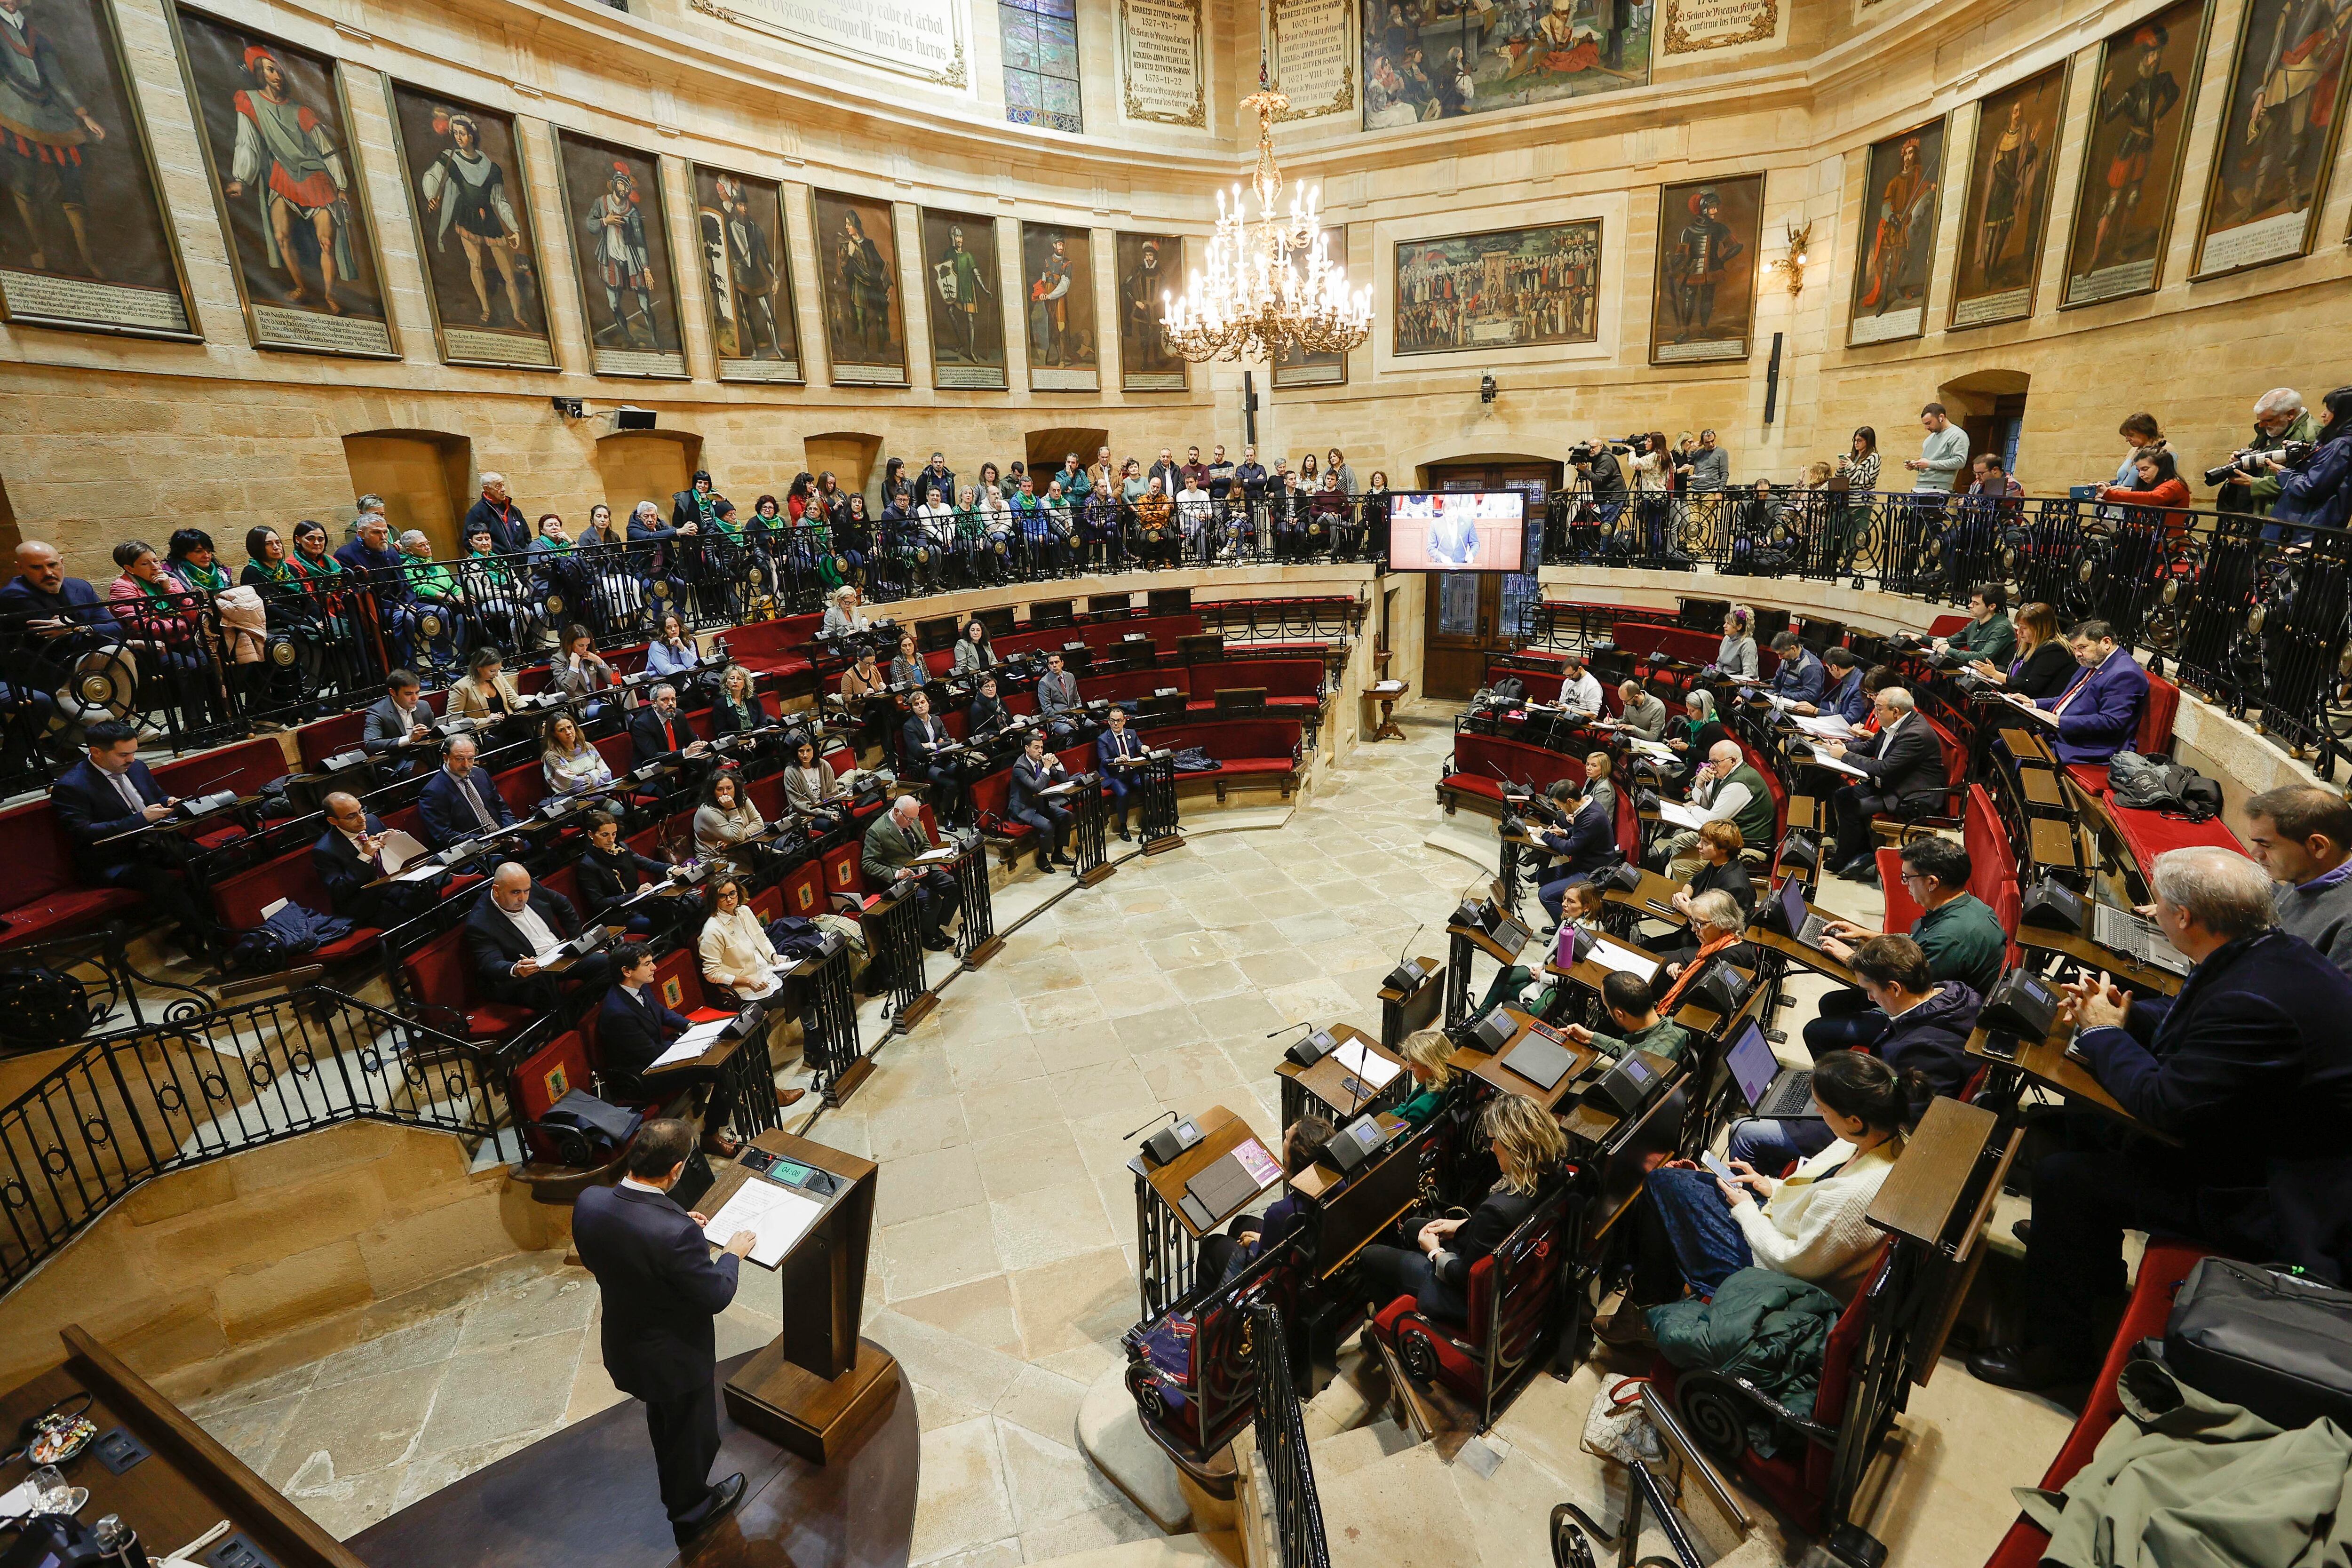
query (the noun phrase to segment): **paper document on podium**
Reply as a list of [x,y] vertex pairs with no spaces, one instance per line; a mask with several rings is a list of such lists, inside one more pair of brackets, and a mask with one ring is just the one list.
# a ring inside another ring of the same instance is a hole
[[1374,1055],[1362,1041],[1348,1040],[1332,1054],[1343,1068],[1376,1091],[1385,1087],[1401,1069],[1397,1064],[1383,1057]]
[[724,1247],[735,1232],[751,1230],[757,1237],[750,1261],[773,1269],[823,1213],[824,1205],[772,1182],[755,1177],[746,1182],[705,1226],[705,1236],[715,1246]]
[[1841,716],[1832,714],[1818,716],[1796,716],[1795,723],[1805,733],[1820,737],[1843,740],[1857,733],[1850,723]]
[[709,1021],[691,1027],[644,1069],[652,1071],[698,1058],[720,1036],[733,1018]]
[[1706,813],[1681,803],[1662,800],[1658,807],[1661,818],[1677,828],[1695,832],[1700,829],[1707,819]]
[[1811,764],[1862,779],[1866,779],[1870,776],[1864,771],[1835,758],[1817,751],[1810,760]]
[[1644,980],[1654,979],[1660,966],[1658,962],[1602,938],[1596,938],[1588,952],[1589,959],[1604,969],[1630,973]]
[[911,864],[919,865],[940,865],[958,859],[961,852],[957,846],[944,846],[926,851],[915,858]]

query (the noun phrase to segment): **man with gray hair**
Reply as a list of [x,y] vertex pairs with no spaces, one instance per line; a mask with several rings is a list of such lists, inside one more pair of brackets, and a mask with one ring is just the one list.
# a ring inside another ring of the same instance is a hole
[[1717,432],[1711,428],[1700,431],[1698,449],[1694,453],[1690,467],[1690,489],[1694,491],[1725,489],[1728,488],[1729,467],[1727,451],[1719,445]]
[[2195,966],[2175,998],[2127,995],[2105,975],[2067,984],[2060,1021],[2078,1030],[2073,1051],[2142,1132],[2117,1146],[2108,1128],[2089,1129],[2036,1163],[2025,1268],[2025,1342],[1972,1354],[1971,1373],[2000,1386],[2036,1389],[2086,1377],[2097,1370],[2109,1342],[2104,1308],[2124,1289],[2121,1245],[2126,1228],[2190,1238],[2232,1255],[2302,1267],[2333,1282],[2352,1264],[2352,980],[2303,941],[2273,927],[2272,879],[2261,866],[2230,849],[2198,846],[2160,854],[2151,868],[2158,925]]
[[2248,843],[2273,879],[2273,901],[2276,925],[2310,943],[2341,969],[2352,970],[2352,805],[2339,791],[2298,784],[2266,791],[2247,801]]
[[860,865],[868,885],[877,890],[911,883],[919,904],[919,919],[925,947],[941,952],[953,945],[943,931],[947,921],[956,911],[959,891],[955,875],[942,865],[917,866],[916,858],[938,847],[923,822],[921,800],[912,794],[897,796],[889,811],[877,817],[865,833]]
[[1833,862],[1839,877],[1875,886],[1878,879],[1870,824],[1874,816],[1934,805],[1941,799],[1947,782],[1941,744],[1926,718],[1916,713],[1914,696],[1903,687],[1889,685],[1874,700],[1879,727],[1876,734],[1852,741],[1824,740],[1816,742],[1816,751],[1864,775],[1843,784],[1831,796],[1837,827]]
[[502,475],[486,470],[480,477],[481,493],[464,519],[464,532],[467,535],[486,531],[492,539],[494,552],[502,554],[520,554],[529,549],[532,540],[531,531],[521,511],[510,497]]
[[[2272,452],[2288,441],[2314,442],[2317,425],[2298,390],[2279,386],[2262,395],[2253,407],[2253,431],[2245,449],[2248,453]],[[2221,486],[2216,500],[2217,510],[2253,515],[2269,515],[2281,494],[2283,480],[2280,470],[2251,460],[2241,468],[2252,470],[2234,472]]]
[[[1715,742],[1693,785],[1687,804],[1706,813],[1701,822],[1729,821],[1738,827],[1744,845],[1769,853],[1774,846],[1777,815],[1767,780],[1749,763],[1738,742],[1727,739]],[[1695,828],[1675,833],[1652,850],[1653,864],[1664,866],[1668,877],[1687,882],[1698,868],[1698,833]]]

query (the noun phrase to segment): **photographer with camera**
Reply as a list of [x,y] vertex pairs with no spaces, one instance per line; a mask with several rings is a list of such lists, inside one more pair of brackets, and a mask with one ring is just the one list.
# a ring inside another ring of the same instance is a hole
[[1599,534],[1612,527],[1627,504],[1627,487],[1618,455],[1631,454],[1633,439],[1613,440],[1605,437],[1582,441],[1570,450],[1570,462],[1585,484],[1586,493],[1571,525],[1574,558],[1583,561],[1600,552]]
[[2271,513],[2274,519],[2309,528],[2343,529],[2352,510],[2352,384],[2330,391],[2322,401],[2327,417],[2315,431],[2315,445],[2310,451],[2283,458],[2267,455],[2263,459],[2270,471],[2278,477],[2279,495]]
[[[2315,440],[2315,422],[2298,390],[2280,386],[2263,394],[2253,408],[2254,433],[2247,447],[2239,450],[2226,462],[2204,472],[2205,483],[2221,488],[2216,503],[2218,510],[2258,516],[2272,515],[2282,490],[2280,474],[2291,462],[2273,467],[2263,455],[2278,452],[2291,443],[2309,444]],[[2277,542],[2284,531],[2265,529],[2265,542]]]

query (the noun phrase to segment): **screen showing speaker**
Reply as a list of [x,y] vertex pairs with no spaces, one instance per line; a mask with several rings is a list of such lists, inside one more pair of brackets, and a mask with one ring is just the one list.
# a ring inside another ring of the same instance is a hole
[[1392,493],[1389,499],[1391,569],[1402,571],[1517,573],[1522,571],[1527,532],[1526,495],[1515,490]]

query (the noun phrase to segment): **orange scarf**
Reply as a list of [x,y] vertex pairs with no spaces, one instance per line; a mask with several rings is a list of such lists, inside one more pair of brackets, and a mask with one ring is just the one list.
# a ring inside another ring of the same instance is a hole
[[1713,955],[1731,946],[1740,939],[1737,932],[1717,938],[1703,944],[1665,994],[1657,1004],[1657,1011],[1661,1016],[1670,1016],[1676,1001],[1685,989],[1696,979]]

